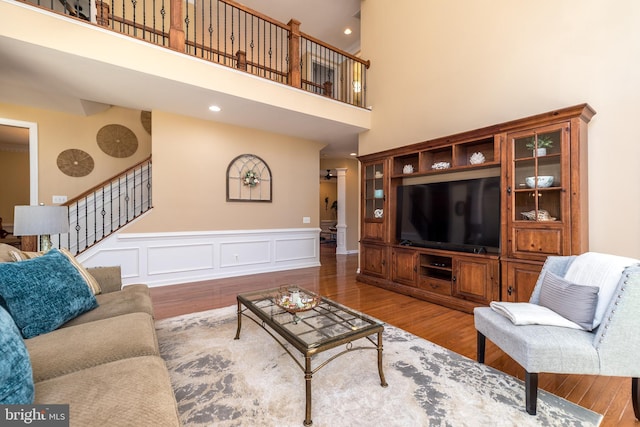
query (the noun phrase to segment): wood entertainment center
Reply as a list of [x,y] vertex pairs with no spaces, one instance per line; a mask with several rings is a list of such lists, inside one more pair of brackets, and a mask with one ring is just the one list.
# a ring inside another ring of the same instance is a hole
[[[486,305],[493,300],[528,301],[545,259],[551,255],[573,255],[588,251],[587,154],[587,126],[595,112],[588,104],[582,104],[529,117],[368,155],[361,156],[361,228],[359,281],[375,285],[470,313],[475,306]],[[463,180],[499,176],[500,183],[499,248],[485,250],[481,247],[447,248],[420,247],[397,239],[397,195],[399,186]]]

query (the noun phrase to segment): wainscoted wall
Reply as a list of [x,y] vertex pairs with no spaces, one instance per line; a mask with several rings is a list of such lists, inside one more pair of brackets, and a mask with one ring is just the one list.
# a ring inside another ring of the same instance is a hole
[[121,265],[124,284],[145,283],[151,286],[158,286],[267,272],[319,266],[319,228],[302,228],[300,229],[281,229],[193,232],[149,233],[120,233],[109,237],[96,246],[77,256],[85,267]]

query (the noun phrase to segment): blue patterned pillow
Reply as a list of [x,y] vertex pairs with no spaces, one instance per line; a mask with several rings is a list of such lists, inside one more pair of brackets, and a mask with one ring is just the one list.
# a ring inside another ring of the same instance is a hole
[[63,324],[83,313],[94,308],[98,305],[94,295],[88,287],[82,277],[68,259],[58,249],[52,249],[43,256],[29,260],[11,263],[0,264],[0,295],[4,300],[6,306],[23,336],[29,338],[54,330]]
[[2,357],[0,357],[0,404],[32,404],[34,400],[34,384],[30,359],[21,335],[10,315],[4,309],[0,307],[0,347],[2,350]]

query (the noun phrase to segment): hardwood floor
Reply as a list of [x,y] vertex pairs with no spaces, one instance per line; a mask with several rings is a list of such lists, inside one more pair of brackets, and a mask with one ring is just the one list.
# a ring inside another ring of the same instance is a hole
[[[152,288],[151,292],[156,318],[160,319],[183,314],[228,306],[236,303],[236,294],[248,291],[280,286],[284,284],[294,284],[311,290],[405,330],[475,360],[476,354],[476,333],[471,315],[365,284],[356,281],[357,255],[336,255],[332,248],[323,247],[321,251],[321,267],[303,269]],[[640,426],[640,422],[635,420],[631,399],[631,382],[629,378],[550,374],[539,374],[539,387],[604,415],[602,426]],[[488,340],[485,361],[491,366],[523,380],[524,370]]]

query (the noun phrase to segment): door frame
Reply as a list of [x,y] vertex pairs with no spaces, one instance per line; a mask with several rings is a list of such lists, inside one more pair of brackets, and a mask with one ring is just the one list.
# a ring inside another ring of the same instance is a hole
[[30,184],[29,193],[30,191],[30,205],[38,205],[39,200],[38,199],[38,127],[37,123],[33,122],[22,121],[5,118],[0,117],[0,125],[6,125],[16,127],[26,128],[29,129],[29,150]]

